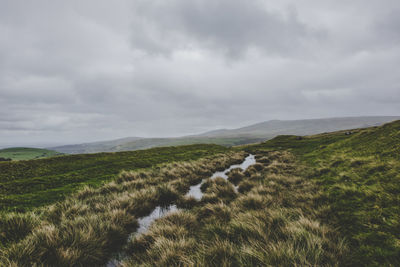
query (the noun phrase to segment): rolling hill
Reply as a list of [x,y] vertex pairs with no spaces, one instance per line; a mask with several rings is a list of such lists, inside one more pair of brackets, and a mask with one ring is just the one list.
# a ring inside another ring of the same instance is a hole
[[231,146],[254,143],[270,139],[278,135],[292,134],[295,135],[306,135],[348,129],[375,126],[398,119],[400,119],[400,116],[372,116],[370,117],[353,117],[333,118],[300,120],[273,120],[260,123],[236,129],[224,129],[216,130],[197,135],[172,138],[151,138],[131,137],[109,141],[98,142],[70,145],[61,146],[49,148],[63,153],[77,154],[84,153],[109,152],[113,152],[135,150],[164,146],[171,146],[195,144],[217,144],[227,146]]
[[12,147],[14,148],[9,148],[1,149],[0,152],[0,157],[4,160],[10,159],[13,160],[26,160],[44,158],[51,157],[59,155],[63,154],[62,153],[52,150],[36,148],[18,147]]
[[243,136],[248,136],[266,138],[270,138],[279,135],[307,135],[356,128],[363,128],[380,125],[384,123],[400,119],[400,116],[374,116],[372,117],[349,117],[327,118],[318,119],[296,120],[273,120],[259,123],[241,128],[228,130],[217,130],[201,134],[201,136],[216,137]]

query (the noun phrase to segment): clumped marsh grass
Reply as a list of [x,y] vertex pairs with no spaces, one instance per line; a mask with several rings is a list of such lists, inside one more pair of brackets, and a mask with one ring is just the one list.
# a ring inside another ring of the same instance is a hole
[[32,212],[24,213],[22,214],[18,213],[13,212],[9,213],[0,213],[0,248],[6,245],[11,242],[15,242],[20,240],[32,231],[34,227],[36,227],[39,223],[39,216]]
[[[222,167],[227,167],[236,162],[243,159],[245,155],[243,151],[207,157],[196,161],[174,163],[159,165],[144,171],[124,171],[113,181],[99,188],[95,188],[87,186],[63,201],[41,209],[39,215],[32,213],[21,214],[13,213],[6,214],[1,217],[0,226],[2,242],[6,245],[1,250],[0,265],[30,266],[34,265],[59,266],[89,266],[105,264],[112,254],[120,250],[130,234],[138,228],[137,218],[147,215],[157,206],[167,206],[172,203],[185,202],[182,196],[187,192],[191,184],[208,176],[209,171],[214,172]],[[185,243],[175,247],[179,251]]]
[[[223,178],[207,179],[201,188],[204,193],[202,200],[190,210],[178,211],[156,221],[147,232],[130,240],[126,251],[129,256],[121,266],[162,266],[166,265],[181,266],[334,266],[340,263],[347,251],[345,243],[331,227],[319,221],[320,207],[314,202],[317,190],[316,184],[291,174],[296,167],[294,157],[289,153],[272,152],[267,155],[272,160],[266,160],[250,170],[246,176],[238,170],[231,171],[229,177],[240,174],[242,180],[238,185],[245,183],[251,185],[243,192],[236,192],[232,184]],[[285,166],[276,173],[272,173],[266,168],[268,165]],[[299,201],[308,205],[296,205]]]
[[239,185],[237,184],[242,181],[244,177],[243,171],[239,168],[234,168],[236,169],[233,169],[227,173],[228,179],[228,181],[235,185]]
[[214,179],[208,179],[203,183],[201,187],[202,191],[204,191],[204,194],[201,201],[205,203],[229,202],[236,198],[236,193],[234,188],[232,184],[223,178],[221,177],[217,177]]

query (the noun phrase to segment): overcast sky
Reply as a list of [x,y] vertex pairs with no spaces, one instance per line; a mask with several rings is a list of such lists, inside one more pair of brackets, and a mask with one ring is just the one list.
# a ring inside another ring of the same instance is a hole
[[272,119],[292,119],[368,115],[400,115],[400,0],[323,0],[282,0],[278,1],[238,0],[118,0],[34,1],[0,0],[0,146],[77,143],[130,136],[179,136],[220,128],[232,128]]

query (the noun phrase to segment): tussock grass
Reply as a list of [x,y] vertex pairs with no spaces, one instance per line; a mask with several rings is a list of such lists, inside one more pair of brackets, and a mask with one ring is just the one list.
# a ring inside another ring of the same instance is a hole
[[[265,163],[260,163],[261,167],[254,167],[246,176],[242,175],[238,194],[230,182],[220,178],[206,180],[202,187],[204,194],[203,199],[190,210],[177,212],[156,221],[147,232],[131,241],[127,253],[129,257],[123,262],[123,266],[154,266],[162,264],[177,266],[335,266],[340,263],[347,250],[346,245],[330,227],[319,220],[320,212],[325,211],[314,202],[319,193],[315,184],[300,177],[292,175],[295,163],[291,154],[274,152],[270,160],[265,159],[266,155],[256,157],[263,158]],[[272,174],[267,170],[270,165],[281,165],[285,167],[276,174]],[[241,172],[233,171],[230,176],[236,175]]]
[[[99,188],[95,188],[87,186],[67,199],[42,209],[39,215],[32,213],[21,214],[13,213],[2,215],[0,223],[1,237],[7,246],[1,249],[0,265],[31,266],[35,265],[60,266],[97,266],[103,264],[117,251],[125,244],[129,233],[134,232],[138,226],[136,218],[147,215],[157,206],[165,206],[179,202],[189,205],[190,199],[183,200],[182,196],[189,188],[191,183],[207,177],[201,177],[221,168],[226,167],[244,158],[245,153],[230,153],[201,159],[201,160],[160,165],[145,171],[124,171],[113,181]],[[193,240],[189,239],[176,244],[167,240],[157,242],[158,248],[152,252],[154,256],[160,257],[160,264],[172,264],[178,260],[183,260],[177,255],[167,253],[169,248],[174,248],[176,253],[192,246]],[[190,227],[187,222],[196,217],[192,215],[184,217],[183,225],[179,227],[179,218],[170,217],[171,223],[158,230],[159,235],[171,236],[176,235],[185,236]],[[214,193],[218,193],[220,189],[215,189]]]
[[22,214],[13,212],[11,213],[0,213],[0,248],[5,245],[9,243],[18,241],[24,237],[32,231],[39,223],[39,217],[36,213],[30,212]]
[[238,204],[241,209],[248,210],[254,210],[261,209],[265,208],[268,202],[269,201],[267,200],[272,201],[272,197],[271,199],[268,199],[264,196],[260,195],[256,193],[249,193],[248,195],[242,196],[238,199]]
[[245,181],[240,182],[238,186],[238,192],[243,193],[249,192],[254,186],[254,182],[253,184],[252,182],[248,180],[243,180]]
[[231,208],[223,203],[224,202],[220,202],[216,204],[211,204],[209,203],[202,207],[201,207],[197,213],[197,218],[202,221],[211,218],[214,220],[222,222],[226,222],[230,221],[232,214]]
[[29,266],[36,262],[52,266],[61,266],[90,265],[94,263],[104,262],[111,254],[110,248],[118,244],[123,241],[129,229],[138,226],[134,217],[123,211],[111,211],[103,216],[96,215],[84,216],[78,216],[71,220],[58,225],[52,224],[43,224],[35,229],[33,232],[20,242],[12,245],[7,252],[7,257],[21,266]]
[[203,184],[201,187],[202,191],[204,191],[204,194],[201,201],[205,203],[216,203],[221,202],[228,203],[232,201],[237,195],[235,189],[232,184],[221,177],[217,177],[214,179],[207,179]]
[[183,196],[178,199],[176,205],[177,203],[177,207],[183,209],[189,209],[193,208],[199,204],[200,203],[195,197],[191,196]]
[[242,170],[240,168],[236,168],[234,169],[233,169],[227,173],[228,179],[228,181],[235,185],[236,185],[244,179],[244,175]]

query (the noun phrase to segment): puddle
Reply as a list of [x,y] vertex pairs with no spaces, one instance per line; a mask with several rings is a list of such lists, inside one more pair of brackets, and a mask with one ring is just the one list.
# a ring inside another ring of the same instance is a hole
[[[167,215],[168,213],[173,212],[178,210],[177,206],[175,204],[165,207],[157,206],[152,212],[152,213],[147,216],[138,219],[138,222],[139,226],[136,232],[133,233],[128,237],[128,241],[132,239],[136,236],[141,234],[147,231],[150,226],[154,221]],[[119,266],[120,262],[126,257],[124,253],[120,253],[116,255],[114,259],[110,260],[106,265],[106,267],[115,267]]]
[[137,231],[129,237],[131,238],[136,235],[138,235],[142,233],[147,231],[150,226],[152,222],[167,215],[168,213],[173,212],[178,210],[176,206],[177,205],[171,205],[169,206],[164,208],[164,207],[157,206],[150,215],[138,219],[139,227]]
[[202,182],[196,185],[191,186],[189,192],[185,195],[188,197],[193,197],[197,200],[200,200],[202,198],[203,194],[200,189],[202,184],[203,184],[203,180]]

